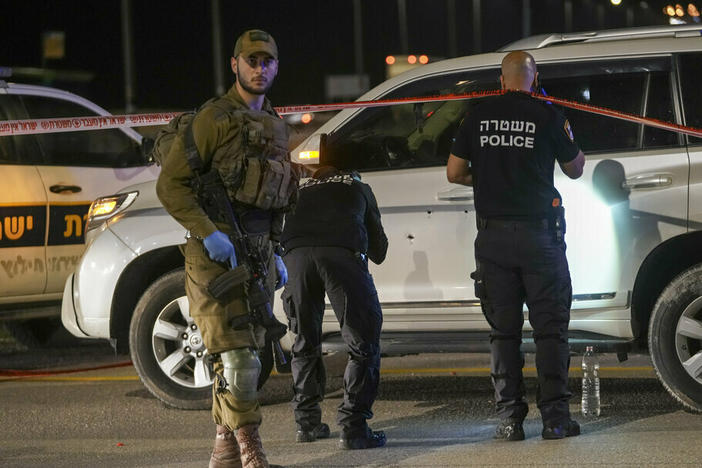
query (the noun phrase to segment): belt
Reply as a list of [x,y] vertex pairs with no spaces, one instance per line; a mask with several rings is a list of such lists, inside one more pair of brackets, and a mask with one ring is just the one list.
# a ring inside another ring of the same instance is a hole
[[476,217],[478,230],[488,229],[515,230],[521,230],[525,229],[536,230],[547,230],[551,227],[548,219],[518,220],[511,220],[501,219]]

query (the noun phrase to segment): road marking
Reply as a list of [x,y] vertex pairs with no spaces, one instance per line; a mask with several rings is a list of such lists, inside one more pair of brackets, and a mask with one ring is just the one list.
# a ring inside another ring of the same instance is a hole
[[[475,367],[471,368],[429,368],[385,369],[381,369],[380,374],[393,374],[397,375],[408,374],[452,373],[490,373],[490,368],[484,367]],[[599,371],[610,372],[652,372],[654,367],[648,366],[639,366],[637,367],[601,367]],[[529,372],[536,372],[536,367],[525,367],[522,371]],[[573,373],[581,370],[581,367],[570,367],[569,372]]]
[[125,376],[119,377],[115,376],[93,377],[71,377],[65,376],[59,377],[49,376],[39,377],[17,376],[18,377],[0,378],[0,382],[15,381],[24,381],[43,382],[50,381],[59,382],[63,381],[67,382],[71,381],[84,382],[113,381],[139,381],[139,376]]
[[[0,378],[0,382],[13,381],[31,381],[40,382],[44,381],[61,382],[90,382],[113,381],[139,381],[139,376],[97,376],[93,377],[49,376],[33,377],[35,376],[14,376],[8,377]],[[482,374],[489,375],[490,369],[486,367],[474,367],[472,368],[411,368],[381,369],[381,374],[394,375],[435,374],[442,374],[446,373],[453,374]],[[635,367],[601,367],[599,371],[608,372],[653,372],[653,367],[649,366],[637,366]],[[568,372],[576,373],[582,369],[579,367],[571,367]],[[536,372],[536,367],[527,367],[523,369],[526,372]],[[270,376],[284,376],[288,374],[280,374],[273,371]]]

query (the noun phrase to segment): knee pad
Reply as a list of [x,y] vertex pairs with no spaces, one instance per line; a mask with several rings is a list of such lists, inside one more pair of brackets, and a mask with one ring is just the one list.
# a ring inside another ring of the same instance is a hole
[[261,364],[257,352],[248,348],[240,348],[228,351],[220,354],[224,369],[223,376],[226,383],[226,389],[230,391],[237,400],[250,401],[256,399],[258,381],[261,370]]

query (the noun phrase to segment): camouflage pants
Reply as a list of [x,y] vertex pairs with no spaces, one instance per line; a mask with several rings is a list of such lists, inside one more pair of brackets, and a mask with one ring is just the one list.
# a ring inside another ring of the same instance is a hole
[[[213,355],[234,349],[247,347],[258,349],[263,347],[265,339],[265,330],[260,326],[249,325],[243,329],[235,330],[229,325],[232,318],[248,314],[248,302],[244,285],[239,286],[240,290],[232,301],[226,304],[219,303],[206,291],[210,281],[227,271],[225,266],[209,259],[201,240],[189,238],[185,247],[186,291],[190,306],[190,314],[199,328],[209,353]],[[260,424],[261,420],[260,406],[257,400],[248,401],[238,400],[229,391],[219,392],[214,384],[212,413],[215,423],[226,426],[233,431],[246,424]],[[262,238],[269,253],[269,283],[275,284],[276,273],[274,259],[267,238]],[[215,373],[221,374],[223,366],[218,357],[214,363]]]

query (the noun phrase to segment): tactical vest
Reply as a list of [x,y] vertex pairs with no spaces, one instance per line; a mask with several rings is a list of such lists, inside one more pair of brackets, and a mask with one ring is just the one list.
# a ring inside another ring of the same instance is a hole
[[287,126],[281,118],[264,111],[257,111],[243,107],[236,107],[228,100],[221,98],[207,103],[202,107],[212,106],[216,107],[215,124],[221,128],[223,135],[222,144],[215,148],[210,167],[218,171],[230,198],[233,202],[265,210],[286,208],[295,201],[299,179],[299,169],[291,162],[287,148],[288,142]]

